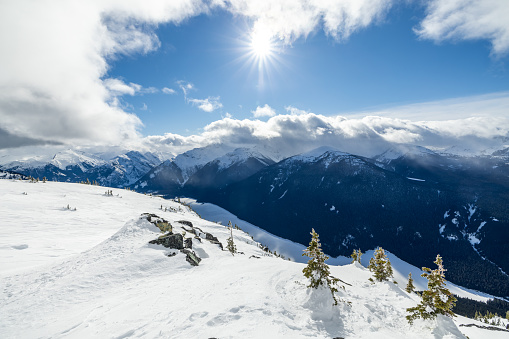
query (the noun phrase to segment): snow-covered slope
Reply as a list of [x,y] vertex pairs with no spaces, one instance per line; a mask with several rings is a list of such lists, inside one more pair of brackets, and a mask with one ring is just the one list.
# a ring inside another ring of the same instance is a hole
[[385,163],[389,163],[393,160],[400,158],[404,156],[411,157],[421,157],[433,155],[437,155],[435,152],[427,148],[421,146],[403,144],[399,145],[396,145],[390,148],[379,155],[372,158],[379,162]]
[[233,148],[229,146],[223,145],[212,145],[201,148],[196,148],[181,154],[174,158],[174,163],[181,169],[184,182],[193,174],[207,163],[233,150]]
[[128,151],[124,150],[119,154],[120,149],[102,150],[98,152],[87,152],[76,149],[43,148],[35,150],[33,154],[18,153],[18,158],[0,151],[0,169],[8,170],[41,179],[45,177],[52,181],[79,182],[89,180],[98,182],[103,185],[118,187],[125,187],[135,182],[152,168],[160,164],[163,159],[163,155],[148,152]]
[[[418,303],[418,296],[408,294],[392,282],[369,284],[371,273],[362,266],[355,264],[331,267],[332,274],[351,284],[338,294],[341,299],[350,302],[334,307],[329,291],[308,289],[302,271],[304,264],[275,257],[263,251],[249,235],[239,230],[233,230],[234,241],[240,253],[234,256],[205,239],[204,232],[210,233],[225,245],[230,231],[222,225],[201,218],[187,207],[176,202],[123,190],[113,190],[113,195],[106,195],[104,187],[62,183],[35,183],[1,180],[0,224],[2,228],[0,239],[0,338],[124,338],[131,337],[154,338],[332,338],[463,338],[462,332],[474,339],[469,328],[458,328],[451,319],[440,317],[435,321],[416,321],[412,327],[405,321],[405,309]],[[159,237],[162,233],[141,214],[146,212],[156,214],[172,224],[174,233],[191,239],[192,250],[202,259],[198,267],[190,266],[184,254],[167,248],[147,243]],[[503,338],[506,333],[482,332],[483,337]],[[196,237],[190,233],[190,223],[200,231]]]

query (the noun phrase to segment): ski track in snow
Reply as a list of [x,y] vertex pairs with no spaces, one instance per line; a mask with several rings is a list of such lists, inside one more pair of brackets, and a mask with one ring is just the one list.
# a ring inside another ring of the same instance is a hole
[[[206,241],[193,239],[193,249],[203,258],[198,267],[190,267],[182,253],[172,257],[165,256],[172,250],[147,243],[161,234],[158,228],[139,216],[145,212],[154,213],[171,222],[175,233],[182,231],[178,220],[189,220],[197,227],[216,236],[224,245],[230,233],[225,226],[204,219],[176,202],[116,189],[113,196],[103,195],[107,188],[85,185],[57,183],[36,183],[0,180],[0,224],[2,228],[0,239],[0,338],[7,338],[156,338],[336,338],[464,338],[452,320],[440,317],[433,321],[416,321],[412,327],[405,320],[405,309],[418,303],[418,296],[408,294],[399,288],[405,283],[409,265],[391,255],[398,286],[391,282],[369,284],[371,273],[358,263],[331,267],[331,273],[352,285],[337,293],[340,298],[351,303],[333,307],[330,291],[306,289],[307,281],[302,274],[303,264],[274,257],[261,250],[249,235],[239,230],[233,230],[234,240],[238,250],[244,252],[235,256]],[[270,243],[272,250],[300,257],[304,246],[274,236],[254,226],[232,218],[245,230]],[[199,213],[226,216],[212,205],[192,203]],[[472,339],[487,334],[485,330],[461,328]],[[345,264],[349,258],[335,258],[330,261]],[[160,205],[172,208],[178,212],[163,212]],[[489,332],[490,338],[504,338],[497,333]],[[70,211],[63,208],[67,203],[78,210]],[[363,256],[363,262],[369,259],[369,252]]]

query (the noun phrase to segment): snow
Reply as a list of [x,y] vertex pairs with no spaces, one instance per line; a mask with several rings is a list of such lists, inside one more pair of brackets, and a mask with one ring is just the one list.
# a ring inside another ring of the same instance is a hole
[[335,210],[335,206],[333,204],[330,209],[330,211],[334,211]]
[[477,232],[478,232],[485,226],[487,222],[486,221],[482,221],[484,222],[481,222],[480,226],[478,227]]
[[310,151],[292,157],[291,159],[294,161],[310,162],[314,162],[315,161],[326,153],[329,152],[337,156],[351,157],[353,155],[346,153],[342,152],[338,150],[335,148],[327,146],[323,146],[318,148],[317,148]]
[[173,161],[182,171],[182,174],[184,178],[184,183],[193,174],[199,169],[209,162],[224,155],[228,152],[232,152],[233,148],[225,145],[216,144],[208,146],[201,148],[196,148],[181,154],[176,157]]
[[439,233],[442,234],[443,234],[443,233],[445,230],[446,224],[440,224],[439,227]]
[[269,164],[263,160],[271,160],[266,157],[262,154],[254,150],[246,148],[237,148],[237,149],[213,160],[215,162],[217,162],[220,171],[228,168],[235,164],[241,163],[246,161],[250,157],[259,159],[260,162],[266,165]]
[[476,211],[476,209],[477,209],[475,205],[471,204],[469,204],[468,207],[469,214],[468,219],[470,223],[471,218]]
[[400,158],[404,156],[417,156],[436,155],[436,153],[429,149],[421,146],[405,144],[399,144],[399,145],[392,147],[381,154],[373,157],[376,161],[383,163],[389,163],[393,160]]
[[106,164],[107,162],[92,155],[88,155],[83,152],[78,152],[71,149],[67,149],[69,150],[62,151],[55,154],[49,163],[59,168],[59,169],[64,170],[69,166],[76,166],[80,167],[83,172],[87,169],[83,167],[83,164],[87,164],[94,167]]
[[468,239],[472,246],[476,245],[480,243],[480,241],[475,235],[471,234],[469,234],[468,237]]
[[[234,218],[228,212],[209,204],[201,204],[185,199],[199,214],[176,202],[128,191],[113,189],[114,196],[104,196],[105,187],[63,183],[31,183],[24,181],[0,180],[0,224],[2,228],[0,235],[0,338],[123,338],[130,337],[153,338],[334,338],[464,338],[461,332],[467,333],[471,339],[488,337],[493,333],[478,329],[458,328],[453,320],[443,317],[430,321],[417,320],[412,327],[405,321],[406,308],[415,306],[420,297],[403,292],[408,272],[412,271],[417,289],[424,285],[419,270],[389,253],[397,282],[369,283],[370,271],[358,264],[349,264],[350,258],[335,258],[330,263],[332,274],[350,284],[336,295],[344,302],[332,307],[330,291],[323,289],[313,290],[306,287],[308,282],[302,275],[304,246],[273,236],[255,226]],[[198,267],[189,266],[181,252],[169,258],[170,249],[147,243],[161,234],[160,230],[139,215],[146,212],[156,214],[172,223],[175,233],[183,231],[179,220],[190,221],[197,227],[216,236],[224,245],[231,232],[224,226],[209,220],[232,221],[253,236],[239,230],[233,230],[235,244],[244,254],[233,255],[206,241],[193,239],[193,249],[202,259]],[[279,253],[295,257],[299,262],[283,260],[264,252],[256,243],[261,240]],[[470,297],[477,295],[450,284],[451,290]],[[362,257],[364,266],[372,254],[368,252]],[[63,208],[68,204],[78,210],[71,212]]]
[[427,180],[415,178],[411,177],[407,177],[407,179],[415,181],[425,182]]
[[286,194],[288,190],[284,190],[286,191],[277,199],[282,199]]

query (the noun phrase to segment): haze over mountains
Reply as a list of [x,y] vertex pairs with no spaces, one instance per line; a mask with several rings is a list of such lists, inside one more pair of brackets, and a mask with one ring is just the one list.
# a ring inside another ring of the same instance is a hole
[[[96,181],[102,185],[114,187],[129,187],[140,192],[161,194],[167,197],[186,196],[221,206],[239,217],[282,237],[304,244],[308,241],[309,230],[312,226],[321,234],[324,250],[331,255],[348,255],[355,249],[367,250],[382,246],[407,261],[419,267],[431,261],[439,252],[448,264],[448,278],[455,283],[503,297],[509,296],[509,258],[503,254],[509,252],[509,194],[509,148],[501,149],[489,155],[466,156],[438,153],[424,147],[411,145],[396,145],[371,158],[343,152],[331,147],[320,147],[311,151],[285,158],[271,147],[240,148],[224,145],[213,145],[191,150],[170,159],[159,154],[130,151],[118,155],[92,154],[69,149],[54,155],[50,160],[44,161],[38,158],[1,164],[0,169],[29,176],[69,182]],[[471,274],[473,268],[479,274]]]

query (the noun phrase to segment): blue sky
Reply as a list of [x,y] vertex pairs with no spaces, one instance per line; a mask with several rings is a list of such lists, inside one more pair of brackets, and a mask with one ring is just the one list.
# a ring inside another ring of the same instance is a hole
[[[138,115],[144,123],[143,134],[149,135],[170,132],[185,135],[196,133],[205,125],[229,114],[238,119],[251,119],[257,106],[269,105],[279,114],[287,113],[286,107],[290,106],[323,115],[348,115],[353,112],[375,110],[379,108],[477,95],[509,90],[509,77],[506,69],[507,57],[490,56],[490,43],[484,40],[437,43],[419,38],[413,30],[424,15],[424,7],[415,5],[406,5],[391,11],[383,21],[356,32],[345,41],[338,41],[317,29],[306,38],[301,37],[288,46],[282,45],[265,66],[262,85],[259,80],[259,71],[254,61],[248,61],[250,23],[244,18],[219,10],[192,18],[178,25],[164,23],[156,31],[162,46],[157,50],[146,54],[120,58],[112,63],[107,76],[139,84],[145,87],[170,88],[176,91],[172,96],[161,92],[122,98],[127,110]],[[195,88],[189,91],[188,97],[203,99],[215,96],[223,106],[211,112],[205,112],[185,100],[179,81],[193,84]],[[431,120],[446,118],[430,116]]]
[[509,147],[509,6],[506,1],[478,0],[146,0],[31,1],[0,1],[0,64],[5,65],[0,73],[0,149],[39,145],[121,145],[126,148],[161,149],[173,153],[213,143],[289,145],[334,145],[341,150],[363,138],[391,143],[418,143],[443,149],[468,140],[482,140],[485,147]]

